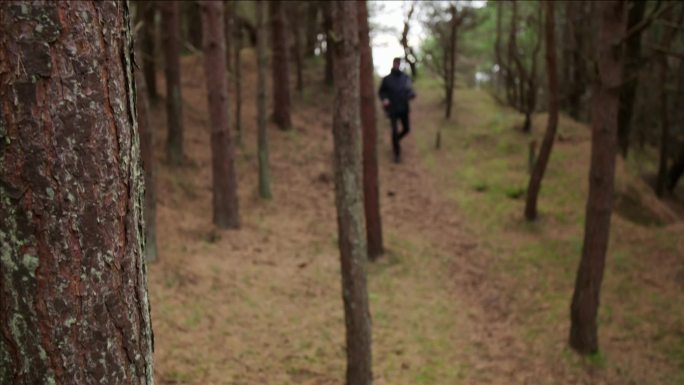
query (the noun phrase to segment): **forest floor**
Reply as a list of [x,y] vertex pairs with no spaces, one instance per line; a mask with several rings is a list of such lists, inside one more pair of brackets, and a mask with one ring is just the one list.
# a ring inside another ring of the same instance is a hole
[[[613,237],[604,286],[600,320],[601,354],[582,360],[566,347],[569,302],[580,251],[588,159],[588,128],[564,119],[560,126],[560,136],[540,198],[541,221],[530,226],[521,219],[526,181],[528,137],[512,129],[520,116],[496,105],[483,91],[465,89],[457,91],[454,121],[444,122],[436,84],[424,80],[417,84],[419,96],[413,106],[414,131],[404,142],[404,160],[400,165],[391,164],[387,122],[379,115],[382,219],[387,254],[368,267],[369,293],[373,325],[374,384],[681,384],[684,379],[684,308],[680,299],[684,290],[684,225],[668,206],[652,202],[646,186],[622,167],[618,184],[628,198],[626,213],[654,226],[635,224],[615,214]],[[320,85],[319,74],[308,70],[305,95],[294,96],[293,130],[285,133],[269,126],[274,199],[266,203],[258,199],[253,56],[246,50],[243,81],[243,146],[236,151],[242,229],[234,231],[218,231],[211,223],[211,178],[207,105],[201,58],[192,55],[183,59],[183,87],[186,165],[175,170],[164,163],[164,100],[152,112],[152,126],[157,129],[159,261],[149,266],[149,284],[155,340],[156,379],[158,384],[344,384],[345,365],[344,334],[332,167],[331,92]],[[442,150],[433,150],[434,133],[442,125]],[[535,119],[535,136],[544,128],[544,115]],[[640,201],[654,207],[644,220]]]

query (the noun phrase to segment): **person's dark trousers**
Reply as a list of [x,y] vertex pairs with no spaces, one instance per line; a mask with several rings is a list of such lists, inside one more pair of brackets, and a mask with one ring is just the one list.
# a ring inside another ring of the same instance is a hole
[[[399,113],[393,113],[390,117],[391,126],[392,132],[392,142],[395,162],[399,162],[401,155],[401,150],[400,143],[401,139],[409,133],[410,129],[409,116],[409,111]],[[398,121],[401,121],[402,128],[399,132],[398,125]]]

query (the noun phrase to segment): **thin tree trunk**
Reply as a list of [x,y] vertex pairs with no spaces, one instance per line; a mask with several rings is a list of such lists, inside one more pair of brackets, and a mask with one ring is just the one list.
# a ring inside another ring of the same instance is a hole
[[569,341],[570,346],[582,355],[598,352],[597,314],[606,255],[608,247],[613,200],[617,134],[618,96],[617,90],[622,82],[622,51],[614,48],[614,44],[624,37],[626,26],[625,3],[621,1],[604,1],[596,4],[595,17],[599,17],[599,25],[597,45],[597,73],[593,93],[591,166],[590,164],[589,191],[586,212],[584,240],[581,261],[579,265],[571,309],[571,325]]
[[2,60],[0,75],[0,218],[0,368],[0,383],[17,385],[56,384],[153,385],[152,336],[143,252],[142,175],[135,108],[135,91],[128,3],[81,1],[77,2],[0,2],[0,56]]
[[561,18],[562,24],[562,34],[560,39],[561,49],[561,55],[559,73],[559,84],[561,92],[560,101],[561,106],[565,111],[568,107],[569,90],[572,84],[571,80],[572,70],[572,55],[575,45],[574,32],[575,28],[574,23],[574,15],[578,6],[572,1],[564,1],[565,8],[563,18]]
[[210,1],[201,1],[201,13],[203,29],[203,35],[204,67],[205,71],[211,129],[212,174],[213,190],[213,223],[221,228],[239,228],[239,220],[237,186],[234,164],[234,151],[229,126],[226,62],[224,28],[224,11],[222,2]]
[[292,28],[294,42],[293,47],[293,53],[295,57],[296,81],[297,92],[300,96],[303,95],[304,86],[303,79],[303,68],[301,46],[301,34],[302,28],[297,23],[300,17],[302,3],[298,3],[292,7],[292,10],[290,24]]
[[318,33],[318,14],[319,4],[314,1],[310,1],[304,3],[306,7],[307,16],[306,22],[305,55],[307,57],[311,57],[315,55]]
[[203,38],[202,34],[203,28],[201,21],[199,1],[194,0],[182,2],[185,7],[184,15],[186,39],[192,46],[198,49],[202,47]]
[[332,31],[333,15],[333,10],[330,2],[324,1],[322,6],[323,12],[323,25],[326,41],[324,76],[324,83],[330,87],[333,83],[333,76],[334,56],[331,47],[333,43],[330,33]]
[[289,70],[289,59],[287,35],[283,5],[282,0],[274,0],[269,3],[271,16],[272,30],[272,42],[273,58],[272,62],[273,74],[273,116],[274,122],[278,125],[281,130],[287,130],[291,128],[290,103]]
[[375,95],[373,77],[373,63],[370,44],[367,4],[364,0],[357,2],[358,14],[360,57],[360,102],[363,137],[363,172],[364,194],[364,208],[366,220],[368,255],[370,260],[374,260],[384,253],[379,198],[379,187],[377,145],[378,141],[376,123]]
[[224,21],[225,39],[226,61],[227,71],[234,76],[233,71],[233,38],[235,34],[234,32],[236,27],[237,22],[235,13],[237,8],[237,1],[226,1]]
[[[670,132],[668,91],[666,86],[668,83],[668,60],[666,52],[660,52],[657,58],[657,64],[659,72],[660,81],[661,115],[661,130],[658,173],[656,183],[656,192],[657,196],[662,198],[666,190],[668,182],[668,164],[669,152]],[[666,51],[670,50],[676,29],[672,28],[668,28],[663,34],[659,46]],[[664,21],[677,25],[681,25],[684,20],[684,8],[682,6],[678,20],[674,21],[671,13],[664,16]]]
[[267,24],[265,20],[265,6],[264,2],[257,2],[255,5],[256,9],[257,27],[257,66],[258,64],[257,80],[257,141],[259,172],[259,194],[262,199],[272,199],[270,168],[267,134],[266,87],[267,66],[268,66],[266,41],[267,37]]
[[357,5],[353,2],[337,1],[333,3],[335,7],[334,30],[339,39],[331,48],[334,54],[334,60],[346,71],[335,71],[334,76],[335,99],[334,103],[333,124],[335,179],[335,197],[338,221],[338,240],[340,252],[343,294],[345,315],[347,364],[346,385],[367,385],[372,383],[371,358],[371,329],[366,280],[367,255],[365,225],[363,213],[363,197],[361,169],[360,138],[359,48],[357,16]]
[[523,127],[523,132],[530,133],[532,128],[532,116],[536,108],[537,96],[537,58],[540,50],[542,38],[542,12],[541,5],[538,6],[536,42],[531,57],[531,67],[529,73],[523,69],[522,63],[519,62],[521,67],[521,72],[526,74],[523,77],[525,81],[523,82],[526,87],[526,93],[524,106],[525,120]]
[[[623,83],[620,89],[620,99],[618,119],[618,142],[621,155],[626,158],[628,153],[630,132],[631,132],[631,121],[638,82],[638,75],[642,61],[641,54],[641,30],[627,38],[625,46],[625,58],[623,66]],[[643,21],[646,5],[646,1],[637,1],[631,0],[628,15],[628,30]]]
[[[591,16],[591,12],[586,11],[587,3],[573,3],[572,7],[578,7],[581,12],[578,17],[578,12],[573,12],[571,22],[573,25],[573,49],[571,53],[572,65],[572,73],[571,84],[567,101],[569,114],[576,120],[580,119],[583,105],[582,100],[586,90],[586,84],[588,83],[587,72],[583,55],[587,50],[585,46],[587,45],[586,33],[593,33],[593,28],[584,21]],[[593,6],[594,2],[588,2],[589,7]]]
[[512,104],[515,109],[520,109],[522,95],[515,86],[513,72],[513,67],[516,63],[515,58],[517,55],[516,35],[517,37],[517,2],[513,0],[511,2],[512,9],[511,14],[508,48],[508,59],[511,83],[512,88],[513,102]]
[[184,160],[183,141],[182,100],[180,82],[180,26],[178,2],[174,1],[166,1],[168,2],[159,3],[162,14],[162,43],[164,50],[164,55],[166,86],[166,100],[167,122],[168,131],[167,138],[167,158],[170,164],[175,165],[180,165]]
[[233,79],[234,79],[235,95],[235,120],[236,140],[237,146],[242,146],[242,113],[241,104],[242,100],[241,63],[242,35],[242,31],[238,25],[235,29],[235,40],[234,69],[235,73]]
[[670,169],[668,175],[668,190],[673,191],[676,187],[678,182],[684,172],[684,145],[682,145],[678,157]]
[[496,2],[496,27],[495,50],[495,58],[498,69],[496,76],[496,91],[497,97],[500,93],[503,82],[503,66],[504,68],[501,52],[501,45],[502,23],[502,2]]
[[[667,189],[670,191],[674,191],[681,176],[684,172],[684,143],[680,143],[676,159],[674,161],[668,172],[668,176]],[[678,72],[678,87],[676,101],[676,105],[680,106],[684,104],[684,60],[680,60]],[[684,112],[682,109],[678,109],[676,116],[680,123],[680,124],[684,124]]]
[[[149,105],[146,97],[147,91],[144,74],[142,71],[135,71],[136,93],[136,107],[140,145],[141,159],[144,172],[145,189],[144,196],[144,216],[145,228],[144,247],[145,257],[148,262],[156,261],[157,257],[156,230],[156,165],[154,152],[155,146],[155,131],[150,127],[149,116]],[[140,51],[140,47],[136,47],[136,54]]]
[[670,135],[669,130],[669,116],[667,88],[666,89],[668,68],[666,55],[660,54],[657,65],[659,74],[660,88],[661,127],[660,143],[659,150],[659,164],[656,182],[656,187],[655,192],[658,197],[662,198],[665,192],[667,183],[668,159]]
[[457,37],[457,30],[459,22],[456,8],[453,4],[450,8],[451,19],[450,24],[449,51],[449,59],[446,80],[447,83],[446,88],[447,95],[446,96],[446,105],[445,118],[450,120],[453,103],[453,95],[455,80],[456,43]]
[[159,98],[156,79],[156,52],[155,47],[156,25],[155,21],[156,11],[156,6],[154,1],[144,1],[141,5],[142,20],[143,24],[141,32],[141,55],[144,74],[147,91],[150,103],[156,104]]
[[537,216],[537,202],[542,180],[550,157],[556,133],[558,121],[558,108],[559,108],[557,67],[555,35],[554,10],[554,3],[546,0],[543,4],[546,9],[545,37],[546,41],[546,62],[548,78],[548,86],[549,110],[547,128],[537,161],[534,163],[534,167],[528,184],[527,195],[525,210],[525,216],[527,220],[534,220]]

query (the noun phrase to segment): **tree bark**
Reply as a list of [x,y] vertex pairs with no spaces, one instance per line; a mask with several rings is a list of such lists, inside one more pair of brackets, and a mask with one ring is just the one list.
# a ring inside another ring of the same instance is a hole
[[536,35],[537,35],[536,43],[531,56],[532,65],[531,66],[530,71],[525,77],[527,89],[526,88],[525,107],[525,122],[523,126],[523,132],[530,133],[532,126],[532,115],[536,109],[538,88],[537,75],[537,58],[540,50],[542,38],[542,9],[540,4],[538,7],[537,27],[538,26]]
[[317,43],[317,39],[319,30],[318,26],[318,14],[319,4],[314,1],[308,1],[310,2],[305,2],[307,15],[306,24],[305,51],[305,57],[314,57]]
[[[583,54],[586,50],[587,40],[585,35],[589,33],[593,33],[590,23],[584,23],[583,21],[591,17],[591,12],[586,11],[587,3],[579,3],[569,2],[570,6],[573,10],[571,18],[573,37],[573,43],[570,55],[572,62],[572,74],[567,99],[567,109],[569,113],[574,119],[579,120],[582,114],[583,105],[582,100],[586,92],[586,87],[588,75]],[[575,7],[579,8],[579,17]],[[587,4],[591,8],[593,3]]]
[[496,2],[496,26],[495,49],[495,58],[498,69],[496,76],[496,94],[499,95],[501,90],[501,88],[504,83],[504,67],[501,52],[502,19],[502,2]]
[[323,15],[323,28],[325,33],[326,43],[325,57],[324,78],[324,83],[329,86],[333,86],[333,73],[334,57],[331,46],[334,44],[331,37],[330,32],[332,31],[333,17],[333,9],[329,1],[324,1],[322,5]]
[[377,147],[378,140],[376,124],[375,91],[373,75],[373,64],[370,43],[367,4],[365,0],[357,2],[358,16],[360,55],[360,103],[363,138],[363,173],[364,195],[364,208],[366,221],[368,256],[370,260],[374,260],[384,253],[380,210]]
[[202,47],[203,37],[203,27],[201,23],[200,8],[198,1],[194,0],[186,1],[182,4],[185,6],[185,23],[186,41],[190,43],[193,47],[198,48]]
[[547,128],[537,161],[534,163],[534,167],[528,184],[527,195],[525,210],[525,216],[527,220],[534,220],[537,216],[537,206],[538,196],[544,175],[551,153],[556,133],[558,121],[558,107],[559,109],[557,64],[556,55],[554,3],[548,0],[543,3],[546,10],[545,36],[546,44],[546,60],[548,79],[549,107]]
[[334,72],[334,83],[335,95],[333,121],[335,180],[335,197],[338,221],[338,240],[340,252],[343,297],[345,314],[347,363],[346,385],[367,385],[372,383],[371,360],[371,329],[366,280],[367,253],[363,212],[363,196],[361,170],[360,138],[359,47],[359,39],[357,19],[357,5],[353,2],[337,1],[333,3],[335,10],[334,27],[335,35],[339,38],[332,47],[335,62],[346,70]]
[[167,139],[167,158],[170,164],[175,165],[180,165],[183,161],[184,157],[183,146],[183,135],[182,100],[180,82],[180,27],[178,2],[174,1],[166,1],[168,2],[159,3],[162,15],[162,43],[164,50],[164,55],[166,86],[166,101],[167,123],[168,130]]
[[[623,83],[620,89],[618,121],[618,142],[621,155],[626,159],[628,152],[634,101],[638,84],[638,75],[642,61],[641,54],[641,30],[628,37],[625,44],[625,59],[623,65]],[[631,0],[628,15],[628,30],[633,27],[642,22],[644,16],[646,5],[646,1],[639,1]]]
[[268,65],[266,41],[267,37],[267,24],[265,20],[265,7],[264,2],[257,2],[255,5],[256,9],[257,27],[257,63],[258,67],[257,78],[257,143],[259,174],[259,194],[262,199],[272,199],[269,153],[268,148],[266,98],[266,75]]
[[668,176],[668,190],[673,191],[676,187],[679,180],[684,172],[684,145],[682,145],[678,157],[673,164],[669,171]]
[[112,384],[153,385],[152,335],[143,256],[143,184],[136,118],[128,3],[82,1],[78,2],[0,2],[0,58],[0,233],[0,383],[19,385],[48,384]]
[[[659,45],[663,50],[658,53],[657,60],[657,65],[659,74],[660,88],[661,127],[659,160],[659,165],[655,189],[657,196],[661,198],[664,196],[668,183],[668,174],[669,144],[671,140],[670,131],[668,91],[666,86],[668,83],[668,61],[667,52],[670,48],[676,31],[674,28],[668,28],[663,34]],[[682,7],[678,20],[672,24],[676,25],[681,25],[684,18],[684,7]],[[670,13],[664,16],[664,22],[673,22],[672,14]]]
[[457,33],[460,22],[459,18],[457,15],[457,10],[455,5],[451,5],[449,11],[451,15],[450,26],[450,30],[448,56],[449,59],[448,64],[448,69],[446,75],[446,105],[445,118],[450,119],[453,103],[453,94],[455,82],[455,73],[456,51]]
[[271,16],[272,30],[272,44],[273,58],[272,62],[273,76],[273,118],[275,123],[282,130],[287,130],[291,128],[291,123],[289,73],[289,59],[287,35],[283,5],[282,0],[274,0],[269,3]]
[[155,47],[156,25],[155,21],[156,11],[156,6],[154,1],[146,1],[141,3],[141,13],[143,25],[141,32],[141,55],[147,93],[150,103],[156,104],[159,98],[156,79],[156,52]]
[[662,198],[665,192],[667,183],[668,161],[670,135],[669,130],[669,119],[668,98],[666,86],[668,69],[667,60],[664,55],[659,55],[658,62],[658,68],[660,84],[660,97],[661,119],[661,130],[659,152],[659,164],[656,182],[655,192],[658,197]]
[[[157,257],[156,226],[156,165],[154,152],[155,146],[155,131],[150,127],[149,116],[149,105],[146,96],[148,94],[143,71],[135,71],[136,95],[136,108],[142,165],[144,172],[145,189],[144,198],[144,216],[145,232],[144,245],[145,259],[149,262],[155,261]],[[140,52],[140,48],[136,46],[136,54]]]
[[241,61],[242,39],[242,30],[236,22],[234,33],[235,40],[234,65],[234,69],[235,73],[233,79],[234,79],[235,97],[235,120],[236,142],[238,146],[242,146],[242,95],[242,88]]
[[226,64],[224,25],[223,21],[224,11],[222,2],[208,1],[202,1],[200,5],[203,29],[204,70],[205,71],[211,129],[212,177],[213,185],[213,223],[221,228],[239,228],[237,185],[234,167],[234,151],[229,128],[229,123]]
[[622,79],[622,52],[614,47],[623,37],[626,29],[625,4],[621,1],[603,1],[596,4],[595,17],[599,18],[599,28],[597,42],[597,74],[593,90],[592,133],[592,140],[589,189],[586,212],[584,241],[581,260],[579,265],[571,308],[571,325],[569,341],[570,346],[582,355],[598,352],[597,315],[606,254],[608,248],[613,197],[616,155],[618,100],[618,92]]
[[515,78],[513,75],[513,67],[516,63],[515,59],[517,55],[517,46],[516,42],[517,30],[517,1],[512,0],[511,5],[512,9],[511,14],[509,35],[508,48],[508,60],[510,75],[512,90],[512,106],[516,109],[520,110],[522,94],[519,92],[519,88],[515,86]]
[[237,23],[235,14],[237,6],[237,1],[227,1],[225,7],[225,14],[224,19],[226,62],[227,70],[230,75],[233,71],[233,50],[232,48],[233,44],[233,40]]
[[296,85],[297,91],[300,96],[303,95],[304,86],[303,79],[303,64],[301,48],[302,33],[302,27],[297,24],[297,21],[300,20],[303,3],[298,2],[290,6],[291,12],[289,15],[292,31],[294,43],[292,48],[295,61],[296,79]]

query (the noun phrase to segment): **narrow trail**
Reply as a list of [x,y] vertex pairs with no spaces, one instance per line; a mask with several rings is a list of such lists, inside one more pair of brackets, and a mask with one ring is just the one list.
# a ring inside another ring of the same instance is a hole
[[[157,159],[160,163],[158,223],[160,261],[150,266],[149,280],[156,345],[156,375],[158,384],[342,384],[344,380],[344,333],[332,174],[331,95],[310,84],[306,95],[295,100],[292,132],[283,132],[269,126],[274,201],[264,203],[257,198],[256,175],[254,71],[249,68],[253,59],[247,52],[245,59],[243,106],[244,148],[236,150],[242,228],[237,231],[217,231],[211,224],[211,184],[208,122],[200,57],[184,58],[184,91],[187,165],[174,171],[164,163],[164,119],[162,103],[153,112],[152,123],[157,129]],[[404,163],[391,164],[387,122],[379,118],[381,177],[381,202],[387,254],[369,267],[369,284],[373,329],[374,378],[376,384],[574,384],[587,383],[535,354],[534,346],[516,335],[518,316],[508,305],[511,292],[504,279],[490,268],[495,258],[481,247],[477,235],[464,223],[458,209],[440,188],[442,182],[427,171],[416,147],[415,131],[404,142]],[[418,99],[413,108],[416,130],[426,130],[419,122],[429,123],[434,119],[425,101]]]
[[[506,287],[490,268],[494,257],[483,249],[476,233],[465,224],[458,208],[443,192],[449,190],[427,170],[417,148],[415,135],[433,135],[430,125],[436,118],[426,101],[418,98],[412,107],[413,112],[414,132],[403,143],[404,158],[402,164],[396,165],[389,162],[389,138],[385,138],[381,151],[387,152],[382,166],[381,183],[383,190],[392,191],[394,196],[383,198],[383,217],[393,230],[408,237],[422,240],[430,251],[430,256],[440,260],[438,268],[448,268],[449,292],[432,294],[450,296],[458,329],[454,331],[454,347],[458,364],[464,367],[463,383],[493,384],[530,384],[547,383],[540,378],[550,379],[551,374],[546,373],[542,363],[533,363],[530,347],[515,336],[514,316],[509,308],[509,296],[513,294],[506,291]],[[380,127],[387,134],[383,126],[387,124],[381,120]],[[442,167],[458,167],[446,164]]]

